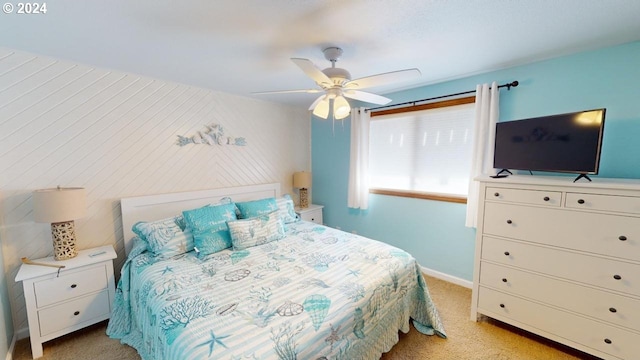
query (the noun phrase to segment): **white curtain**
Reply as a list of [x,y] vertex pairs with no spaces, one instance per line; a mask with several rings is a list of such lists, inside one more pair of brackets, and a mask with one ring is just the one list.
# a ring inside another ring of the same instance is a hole
[[477,227],[477,211],[479,199],[479,183],[473,179],[483,174],[487,175],[493,172],[493,164],[495,133],[495,128],[499,113],[499,94],[497,82],[493,82],[491,85],[487,84],[477,85],[476,92],[476,99],[475,103],[476,107],[474,133],[474,142],[468,194],[467,199],[466,220],[465,227]]
[[368,179],[369,155],[369,134],[370,112],[365,110],[365,107],[351,110],[351,132],[350,155],[349,181],[348,184],[348,207],[365,210],[368,208],[369,185]]

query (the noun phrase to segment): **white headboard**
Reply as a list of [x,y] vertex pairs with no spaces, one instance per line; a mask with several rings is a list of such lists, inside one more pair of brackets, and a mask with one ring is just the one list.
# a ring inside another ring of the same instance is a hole
[[188,210],[218,202],[224,197],[229,197],[235,202],[245,201],[280,196],[280,183],[265,184],[195,191],[152,195],[125,198],[121,198],[122,225],[125,247],[125,253],[128,255],[133,245],[132,240],[135,235],[131,229],[134,224],[139,221],[149,221],[158,220],[181,214],[183,210]]

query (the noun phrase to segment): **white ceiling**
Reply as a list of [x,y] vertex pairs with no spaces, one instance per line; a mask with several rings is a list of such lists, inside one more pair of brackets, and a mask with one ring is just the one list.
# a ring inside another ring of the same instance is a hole
[[258,91],[316,88],[314,82],[288,59],[292,57],[309,58],[321,69],[330,66],[320,50],[331,45],[344,48],[344,55],[337,65],[350,71],[353,78],[415,67],[422,71],[419,81],[366,90],[381,94],[601,47],[640,40],[640,0],[357,0],[326,1],[316,0],[48,0],[46,14],[0,14],[0,46],[16,49],[92,65],[298,106],[308,106],[317,95],[311,94],[251,95]]

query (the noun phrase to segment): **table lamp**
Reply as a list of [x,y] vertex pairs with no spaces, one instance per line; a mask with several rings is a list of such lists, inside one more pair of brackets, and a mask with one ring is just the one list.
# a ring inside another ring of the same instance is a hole
[[307,189],[311,187],[312,179],[310,172],[295,172],[293,176],[293,187],[300,189],[300,208],[307,208],[309,204],[308,203],[308,194]]
[[75,219],[82,218],[85,214],[86,208],[85,201],[86,193],[84,188],[66,188],[56,187],[58,188],[44,189],[33,191],[34,215],[35,222],[51,223],[51,227],[55,260],[63,260],[72,258],[77,256],[76,241],[74,222]]

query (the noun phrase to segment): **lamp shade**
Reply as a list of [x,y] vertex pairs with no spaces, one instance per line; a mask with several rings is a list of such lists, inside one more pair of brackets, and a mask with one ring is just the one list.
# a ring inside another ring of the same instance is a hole
[[52,223],[64,222],[81,218],[85,215],[86,209],[86,192],[84,188],[79,188],[75,187],[69,188],[59,188],[44,189],[33,191],[34,213],[34,218],[35,222]]
[[340,120],[345,118],[349,115],[350,111],[350,106],[346,99],[342,96],[338,96],[334,101],[333,113],[335,118],[336,119]]
[[311,173],[309,172],[296,172],[293,176],[293,187],[298,188],[310,188],[312,183]]

